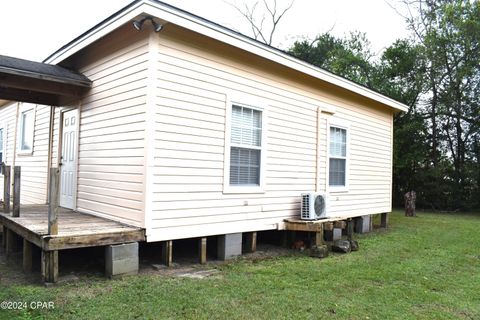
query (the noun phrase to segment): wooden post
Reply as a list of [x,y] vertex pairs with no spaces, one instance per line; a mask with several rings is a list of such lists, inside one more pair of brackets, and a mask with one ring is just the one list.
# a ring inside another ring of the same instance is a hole
[[199,238],[199,263],[201,264],[205,264],[207,261],[207,238],[205,237],[201,237],[203,238]]
[[2,241],[2,248],[6,248],[6,238],[7,228],[4,226],[2,226],[3,230]]
[[11,181],[11,167],[9,166],[4,166],[4,209],[4,213],[10,213],[10,199]]
[[327,222],[323,223],[323,230],[326,231],[333,231],[334,227],[334,226],[333,222]]
[[4,230],[5,232],[4,237],[5,235],[5,254],[7,258],[15,251],[15,241],[14,237],[16,236],[14,234],[10,229],[6,228],[8,229]]
[[246,233],[244,248],[244,252],[249,253],[255,252],[256,250],[257,236],[257,232],[248,232],[250,233]]
[[23,271],[27,273],[32,271],[32,245],[28,240],[24,239],[23,240]]
[[49,199],[48,216],[48,235],[58,235],[58,213],[59,199],[58,195],[59,183],[59,168],[51,168],[50,171]]
[[282,246],[286,248],[288,248],[289,244],[289,231],[287,230],[283,230],[282,233]]
[[333,234],[334,226],[333,222],[324,222],[326,223],[322,223],[322,227],[324,234],[324,240],[326,237],[325,245],[327,245],[329,251],[330,251],[333,243]]
[[296,245],[295,244],[297,238],[297,234],[296,231],[290,231],[289,234],[289,241],[288,246]]
[[324,231],[323,224],[320,224],[320,230],[315,233],[315,244],[318,248],[319,247],[325,244],[324,237]]
[[346,222],[342,220],[338,220],[340,221],[334,221],[333,224],[333,228],[340,229],[345,229],[346,227]]
[[58,275],[59,271],[58,264],[58,251],[48,251],[42,250],[41,261],[42,278],[45,283],[54,283],[58,281]]
[[162,263],[166,265],[168,267],[172,266],[173,245],[172,240],[168,240],[170,241],[164,241],[162,244]]
[[347,227],[346,225],[347,231],[347,239],[350,241],[352,241],[354,230],[354,222],[351,218],[347,220]]
[[19,166],[14,166],[14,175],[13,180],[14,178],[13,187],[13,209],[12,216],[15,217],[19,217],[20,215],[20,193],[21,187],[20,189],[21,179],[21,167]]
[[381,222],[380,224],[382,228],[388,228],[388,212],[384,212],[386,213],[381,213]]

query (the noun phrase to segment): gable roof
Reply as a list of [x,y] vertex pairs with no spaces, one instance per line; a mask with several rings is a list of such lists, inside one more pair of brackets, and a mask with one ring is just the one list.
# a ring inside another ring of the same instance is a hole
[[280,50],[267,45],[249,37],[186,11],[157,0],[136,0],[65,45],[45,59],[45,63],[57,64],[126,23],[144,14],[154,16],[161,20],[178,25],[230,45],[275,62],[292,69],[303,73],[376,101],[399,111],[408,111],[408,106],[404,104],[359,84],[293,57]]

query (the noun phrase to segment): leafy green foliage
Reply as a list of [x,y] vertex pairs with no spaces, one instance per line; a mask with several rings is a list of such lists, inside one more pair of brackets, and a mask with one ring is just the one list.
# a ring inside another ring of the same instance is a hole
[[[418,8],[418,16],[410,19],[410,27],[414,30],[426,63],[426,72],[425,81],[429,96],[423,108],[423,113],[428,115],[428,122],[431,126],[431,148],[430,157],[439,177],[446,176],[450,182],[450,189],[447,193],[450,197],[446,207],[454,209],[469,209],[476,205],[472,195],[478,191],[478,175],[471,176],[477,156],[473,152],[475,137],[479,134],[480,80],[480,5],[479,1],[451,0],[431,1],[419,1],[422,6]],[[441,164],[440,160],[442,156],[449,162]]]
[[368,41],[364,34],[354,33],[342,39],[324,33],[311,42],[304,40],[295,43],[289,51],[292,55],[373,89],[404,103],[411,108],[407,113],[396,115],[394,121],[394,204],[401,206],[403,202],[403,193],[414,189],[417,193],[417,203],[419,207],[438,209],[460,209],[467,210],[480,207],[480,5],[479,1],[457,0],[429,0],[411,1],[405,0],[411,12],[418,12],[407,20],[416,40],[398,40],[385,50],[381,56],[375,59],[370,50]]
[[320,35],[313,41],[304,40],[295,42],[289,53],[298,58],[328,70],[333,73],[340,75],[349,79],[368,86],[370,85],[370,78],[372,66],[369,61],[373,55],[370,51],[370,45],[364,33],[352,33],[345,39],[336,38],[327,33]]

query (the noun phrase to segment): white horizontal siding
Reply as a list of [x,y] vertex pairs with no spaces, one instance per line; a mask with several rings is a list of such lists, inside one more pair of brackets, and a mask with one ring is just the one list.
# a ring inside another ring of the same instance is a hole
[[[177,43],[176,39],[161,37],[158,61],[158,79],[155,122],[155,167],[150,171],[154,174],[152,220],[147,227],[147,238],[151,241],[166,239],[184,238],[224,233],[277,228],[277,223],[296,214],[300,206],[298,192],[312,190],[315,185],[315,159],[316,127],[316,111],[315,100],[292,91],[284,91],[278,83],[234,69],[229,62],[218,56],[209,56],[184,43]],[[242,91],[256,97],[269,100],[267,139],[269,143],[264,150],[268,152],[265,194],[240,195],[223,193],[226,94],[232,92],[242,95]],[[295,116],[300,112],[300,117]]]
[[[329,116],[322,114],[317,124],[317,107],[325,102],[335,106],[337,113],[332,117],[351,122],[350,166],[349,192],[330,195],[331,210],[337,214],[372,214],[390,210],[391,164],[391,114],[383,110],[295,80],[270,66],[249,56],[243,57],[244,53],[231,51],[226,47],[205,38],[199,39],[190,32],[171,26],[159,40],[154,136],[155,140],[154,165],[149,172],[153,176],[151,220],[147,221],[147,239],[154,241],[277,228],[285,218],[298,216],[301,192],[314,191],[317,184],[320,191],[325,190],[327,182],[327,123]],[[250,100],[266,101],[268,114],[267,124],[267,151],[265,192],[258,194],[224,194],[223,189],[226,101],[231,92],[237,97],[244,95]],[[317,141],[320,141],[320,151],[317,156]]]
[[368,109],[357,112],[356,104],[348,103],[339,108],[332,119],[344,121],[350,124],[350,139],[348,165],[348,192],[330,193],[329,200],[330,210],[334,215],[375,213],[391,211],[391,178],[392,174],[391,167],[391,113],[385,111],[382,118],[377,110],[373,109],[370,113]]
[[[49,138],[50,116],[50,106],[36,105],[34,133],[33,152],[27,155],[17,154],[15,161],[15,166],[21,166],[21,194],[20,199],[22,204],[43,204],[47,202],[48,165]],[[20,138],[19,133],[17,133],[17,142]]]
[[146,99],[148,80],[148,38],[145,33],[133,31],[128,28],[116,30],[111,36],[98,42],[74,60],[80,71],[93,81],[93,87],[81,101],[78,166],[77,210],[138,226],[144,226],[144,161],[145,151],[144,147],[146,112]]
[[[4,129],[4,141],[5,139],[4,148],[3,160],[5,164],[13,167],[14,162],[15,142],[16,119],[17,107],[17,103],[11,103],[0,108],[0,123]],[[4,189],[4,182],[3,175],[0,175],[0,186],[1,194],[0,196],[3,201]],[[13,174],[13,168],[12,171]]]
[[[18,125],[17,120],[17,115],[20,103],[13,103],[0,108],[0,122],[4,127],[4,131],[5,147],[3,160],[5,164],[12,167],[12,178],[13,176],[13,166],[21,166],[21,183],[20,202],[23,204],[42,204],[46,203],[47,197],[48,154],[49,143],[50,106],[38,105],[35,107],[34,134],[33,149],[31,154],[19,154],[17,149],[19,137],[17,130]],[[3,175],[0,175],[0,184],[1,196],[3,199]]]

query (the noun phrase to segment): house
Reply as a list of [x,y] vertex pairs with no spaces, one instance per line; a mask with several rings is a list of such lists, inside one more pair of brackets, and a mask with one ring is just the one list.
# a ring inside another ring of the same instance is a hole
[[284,229],[284,219],[299,216],[301,192],[326,192],[329,200],[328,211],[331,216],[345,217],[372,215],[391,211],[393,114],[407,110],[407,106],[362,86],[296,59],[278,50],[197,16],[161,2],[152,0],[137,0],[51,54],[43,63],[75,71],[75,81],[89,84],[89,88],[61,98],[55,106],[24,102],[5,102],[0,111],[1,158],[8,166],[21,166],[21,202],[25,204],[45,204],[48,200],[49,168],[60,166],[60,206],[144,229],[146,242],[168,241],[179,239]]

